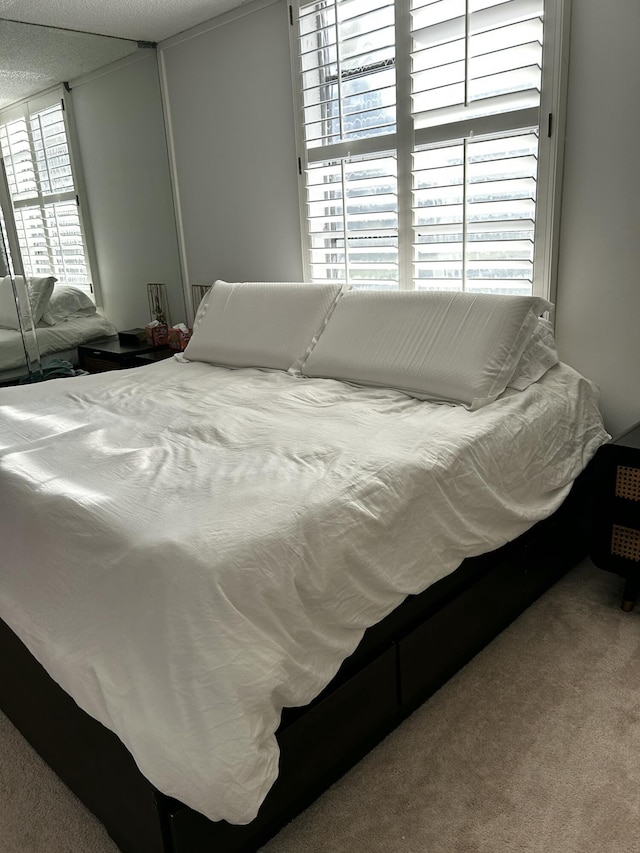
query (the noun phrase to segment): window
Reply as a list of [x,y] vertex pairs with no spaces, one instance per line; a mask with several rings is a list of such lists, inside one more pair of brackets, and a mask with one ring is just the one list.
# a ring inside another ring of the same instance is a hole
[[5,166],[23,264],[26,276],[35,277],[54,275],[59,281],[92,292],[91,276],[70,152],[64,106],[59,94],[52,94],[11,107],[0,114],[0,149]]
[[[554,257],[554,193],[560,162],[561,50],[566,38],[563,0],[316,0],[291,6],[295,86],[298,104],[306,268],[309,280],[338,280],[362,287],[460,290],[552,296]],[[557,132],[550,135],[554,115]]]

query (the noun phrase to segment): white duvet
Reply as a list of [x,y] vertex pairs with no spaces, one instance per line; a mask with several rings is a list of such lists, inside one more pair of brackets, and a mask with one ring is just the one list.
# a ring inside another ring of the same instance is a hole
[[[41,326],[37,328],[37,336],[39,352],[41,356],[72,349],[89,340],[117,334],[117,330],[111,322],[101,315],[97,313],[87,316],[71,317],[65,321],[52,326]],[[25,360],[22,339],[20,331],[0,328],[0,370],[8,370],[24,366]],[[28,332],[26,337],[29,341],[32,334]]]
[[282,706],[304,705],[320,692],[358,643],[364,631],[404,600],[453,570],[465,558],[500,546],[558,508],[573,480],[606,437],[590,384],[562,364],[524,392],[512,392],[479,411],[415,401],[397,392],[351,387],[336,381],[295,378],[279,372],[229,370],[172,359],[152,366],[0,390],[0,615],[81,707],[121,737],[152,784],[210,817],[243,824],[253,818],[278,772],[277,730]]

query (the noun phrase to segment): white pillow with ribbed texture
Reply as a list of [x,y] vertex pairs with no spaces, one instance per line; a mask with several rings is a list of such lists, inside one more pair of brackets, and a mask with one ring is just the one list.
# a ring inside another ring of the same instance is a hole
[[41,321],[48,325],[55,325],[77,316],[90,316],[97,313],[95,304],[89,295],[77,287],[59,284],[54,286],[47,305],[42,314]]
[[524,390],[543,376],[548,370],[559,362],[552,325],[548,320],[540,318],[525,348],[508,386],[516,390]]
[[287,282],[259,282],[231,283],[216,281],[201,303],[194,324],[193,334],[184,352],[184,357],[191,361],[200,361],[233,368],[250,367],[286,370],[298,368],[321,331],[342,290],[339,284],[310,284]]
[[304,376],[331,378],[357,384],[396,389],[416,398],[459,404],[473,410],[492,402],[505,390],[542,313],[553,306],[539,297],[507,296],[453,292],[409,291],[349,291],[339,300],[319,340],[303,364],[301,371]]

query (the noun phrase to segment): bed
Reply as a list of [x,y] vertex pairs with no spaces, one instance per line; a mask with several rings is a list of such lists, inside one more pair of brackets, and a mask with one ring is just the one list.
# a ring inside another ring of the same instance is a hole
[[45,759],[99,817],[123,851],[158,853],[254,850],[378,741],[585,553],[589,463],[606,436],[592,384],[556,358],[543,300],[464,294],[394,294],[346,291],[338,286],[217,282],[201,305],[186,353],[146,367],[0,391],[0,484],[7,509],[2,513],[0,705]]
[[[55,283],[54,277],[27,280],[27,292],[36,328],[37,343],[42,367],[52,364],[54,360],[68,362],[75,367],[78,363],[77,347],[81,344],[118,334],[116,328],[108,319],[98,312],[92,300],[80,289]],[[14,384],[28,375],[22,335],[18,328],[14,297],[8,277],[0,281],[0,385]],[[31,352],[35,354],[32,342],[33,330],[26,323],[25,341]]]

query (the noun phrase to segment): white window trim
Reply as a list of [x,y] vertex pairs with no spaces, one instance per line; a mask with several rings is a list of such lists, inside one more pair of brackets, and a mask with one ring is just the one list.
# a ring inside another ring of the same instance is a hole
[[556,5],[552,22],[545,34],[543,49],[543,78],[540,111],[539,170],[534,249],[534,295],[539,295],[555,304],[557,291],[557,283],[562,185],[564,159],[571,9],[571,0],[555,0]]
[[84,239],[87,263],[89,270],[90,284],[94,301],[97,307],[103,307],[101,283],[98,270],[97,257],[94,234],[90,214],[86,186],[80,153],[80,148],[75,119],[72,91],[64,91],[61,95],[64,106],[64,115],[71,166],[79,204],[79,216]]
[[71,166],[78,205],[78,211],[83,238],[88,275],[92,297],[98,307],[102,307],[102,297],[96,261],[95,242],[90,217],[85,182],[79,150],[79,146],[73,112],[73,105],[70,91],[65,90],[64,86],[55,86],[40,93],[20,100],[0,110],[0,124],[5,124],[25,116],[25,108],[30,114],[51,106],[58,102],[63,102],[63,117]]
[[[409,0],[396,0],[396,33],[397,117],[396,133],[312,149],[311,159],[305,142],[303,120],[303,104],[298,67],[298,35],[296,23],[297,11],[303,0],[294,0],[289,5],[289,37],[291,77],[298,170],[299,215],[304,281],[312,281],[310,239],[305,212],[307,205],[305,173],[310,161],[396,149],[398,160],[398,254],[401,273],[399,284],[400,289],[413,287],[411,273],[413,240],[411,210],[411,175],[409,159],[415,141],[409,106],[410,90],[410,63]],[[533,293],[554,302],[556,297],[561,199],[568,71],[571,0],[545,0],[542,89],[540,106],[530,112],[538,113],[539,143],[533,278]],[[419,143],[438,140],[438,127],[420,130]],[[512,126],[513,115],[505,114],[505,125]],[[452,128],[448,128],[445,136],[450,137]]]

